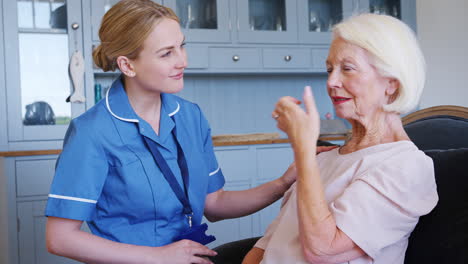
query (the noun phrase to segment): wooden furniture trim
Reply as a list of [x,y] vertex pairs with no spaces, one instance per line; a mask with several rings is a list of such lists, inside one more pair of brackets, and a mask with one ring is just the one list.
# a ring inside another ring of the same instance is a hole
[[[280,144],[289,143],[289,139],[285,138],[279,138],[275,139],[250,140],[229,141],[224,141],[214,142],[214,146],[226,146],[247,145],[270,144]],[[22,151],[14,151],[0,152],[0,157],[14,157],[25,156],[48,155],[57,155],[61,153],[61,149],[56,149],[52,150],[44,150]],[[343,135],[339,135],[335,136],[324,136],[319,138],[319,140],[328,141],[333,141],[346,140],[347,136]]]
[[451,105],[443,105],[431,107],[416,111],[402,118],[403,126],[408,124],[424,118],[435,116],[442,116],[444,115],[449,116],[453,116],[468,119],[468,107],[459,106]]

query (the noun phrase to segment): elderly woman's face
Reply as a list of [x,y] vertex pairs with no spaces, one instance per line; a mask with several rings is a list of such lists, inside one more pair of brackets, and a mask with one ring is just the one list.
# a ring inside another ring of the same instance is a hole
[[371,63],[371,58],[365,50],[355,45],[351,44],[340,38],[336,38],[332,43],[326,63],[328,75],[327,90],[330,97],[335,108],[336,113],[339,118],[361,120],[369,116],[378,111],[382,111],[382,105],[386,104],[388,100],[386,93],[387,86],[389,85],[389,78],[382,77]]

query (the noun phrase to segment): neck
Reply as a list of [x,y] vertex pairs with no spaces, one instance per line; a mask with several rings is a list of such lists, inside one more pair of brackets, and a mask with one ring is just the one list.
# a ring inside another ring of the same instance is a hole
[[380,144],[395,142],[403,140],[410,140],[403,127],[400,116],[396,113],[381,112],[366,120],[349,120],[352,125],[352,136],[341,149],[340,153],[344,154],[353,152],[365,148]]
[[142,89],[134,82],[130,79],[125,79],[124,84],[125,89],[131,105],[136,114],[151,125],[158,135],[159,129],[159,125],[161,109],[161,94],[158,92],[154,92]]

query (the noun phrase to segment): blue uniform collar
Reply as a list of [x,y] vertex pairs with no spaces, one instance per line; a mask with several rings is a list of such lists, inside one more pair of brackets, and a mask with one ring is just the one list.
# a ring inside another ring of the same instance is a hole
[[161,93],[161,101],[162,105],[161,109],[160,128],[159,138],[154,132],[154,131],[148,123],[137,115],[131,106],[127,95],[123,87],[122,76],[120,76],[112,85],[107,92],[105,100],[107,108],[113,117],[126,122],[138,123],[140,129],[140,133],[148,137],[160,144],[165,141],[165,140],[172,130],[175,125],[171,117],[178,113],[180,109],[180,105],[175,98],[176,97]]

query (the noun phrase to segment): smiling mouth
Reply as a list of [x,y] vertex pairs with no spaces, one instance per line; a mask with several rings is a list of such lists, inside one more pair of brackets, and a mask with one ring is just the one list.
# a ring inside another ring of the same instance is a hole
[[184,73],[182,72],[180,73],[175,75],[169,76],[172,78],[178,80],[183,78]]
[[333,104],[341,104],[346,102],[350,100],[351,100],[351,98],[339,97],[332,97]]

